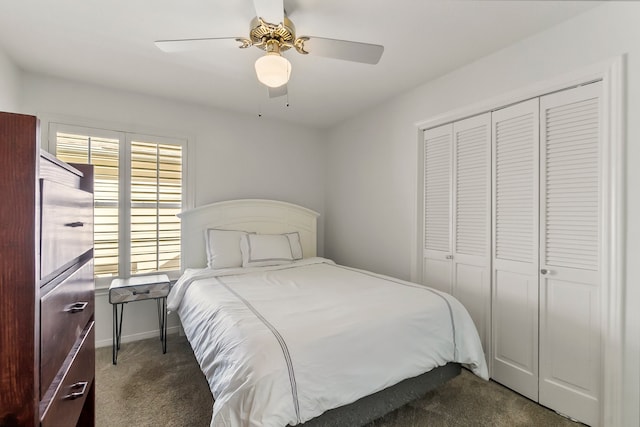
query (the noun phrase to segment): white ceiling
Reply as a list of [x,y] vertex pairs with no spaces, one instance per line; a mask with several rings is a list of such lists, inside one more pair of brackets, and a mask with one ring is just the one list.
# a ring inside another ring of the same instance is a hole
[[166,54],[155,47],[154,40],[203,37],[248,36],[249,21],[256,15],[251,0],[3,0],[0,4],[0,48],[24,70],[236,111],[278,118],[316,127],[329,126],[385,100],[596,6],[600,2],[584,1],[555,1],[285,0],[285,9],[296,26],[297,34],[350,40],[385,45],[385,51],[378,65],[370,65],[297,54],[293,49],[284,54],[293,64],[289,88],[289,107],[285,107],[285,98],[268,99],[266,90],[255,78],[253,63],[263,52],[255,48],[240,50],[234,41],[196,52]]

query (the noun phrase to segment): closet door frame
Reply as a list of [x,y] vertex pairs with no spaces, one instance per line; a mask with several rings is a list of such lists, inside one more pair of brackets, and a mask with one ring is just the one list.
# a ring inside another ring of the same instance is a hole
[[[505,107],[525,100],[601,80],[603,85],[602,98],[603,113],[601,134],[603,138],[602,158],[602,238],[600,243],[602,251],[601,282],[607,285],[602,287],[601,323],[603,352],[602,386],[601,425],[623,425],[625,421],[623,408],[625,380],[625,320],[626,316],[624,296],[626,288],[625,275],[626,248],[625,243],[625,188],[626,162],[625,117],[626,113],[625,94],[625,56],[618,56],[611,59],[486,100],[421,121],[415,122],[418,150],[416,181],[416,191],[417,199],[412,237],[413,256],[411,277],[413,281],[421,282],[423,269],[424,204],[423,200],[424,154],[424,131],[434,127]],[[640,325],[626,325],[628,334],[640,334]],[[628,387],[640,386],[640,379],[633,379]]]

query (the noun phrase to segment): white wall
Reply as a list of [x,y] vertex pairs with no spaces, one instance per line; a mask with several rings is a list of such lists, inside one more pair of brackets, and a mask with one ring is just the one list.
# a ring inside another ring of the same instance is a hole
[[[216,201],[238,198],[269,198],[295,203],[320,212],[319,224],[318,251],[323,254],[323,241],[325,150],[319,131],[254,116],[236,114],[97,86],[31,74],[24,74],[21,111],[45,118],[67,118],[80,124],[94,123],[123,130],[172,136],[185,136],[190,138],[188,174],[192,175],[194,205],[198,206]],[[123,326],[123,341],[155,336],[158,327],[156,309],[152,301],[126,305]],[[111,345],[111,309],[105,290],[96,292],[96,340],[98,345]],[[173,331],[177,330],[178,319],[172,315],[169,324]],[[47,125],[43,121],[43,134]]]
[[416,214],[417,160],[418,131],[414,123],[562,75],[621,54],[627,54],[627,214],[627,257],[626,328],[624,426],[640,426],[640,353],[639,349],[640,321],[640,220],[640,194],[637,190],[640,182],[640,74],[640,4],[635,2],[610,2],[589,11],[584,14],[426,84],[396,98],[331,130],[327,155],[325,255],[338,262],[404,278],[411,278],[415,237],[412,233]]
[[10,58],[0,49],[0,111],[13,112],[19,112],[19,95],[21,86],[20,71]]

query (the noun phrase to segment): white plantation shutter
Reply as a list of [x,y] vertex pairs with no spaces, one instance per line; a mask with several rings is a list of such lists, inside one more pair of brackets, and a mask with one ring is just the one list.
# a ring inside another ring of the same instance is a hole
[[94,165],[94,271],[96,277],[114,277],[118,275],[119,184],[119,172],[118,168],[120,139],[117,134],[111,137],[98,135],[104,132],[86,134],[89,132],[79,133],[72,133],[59,131],[56,137],[56,156],[65,162],[78,163],[88,163]]
[[545,111],[546,129],[545,166],[545,189],[546,196],[543,201],[546,213],[545,224],[547,238],[543,240],[545,247],[545,261],[548,266],[561,266],[592,270],[598,270],[598,243],[599,239],[598,226],[599,197],[598,192],[599,173],[598,114],[598,98],[592,98],[565,105],[549,108]]
[[183,180],[186,141],[153,136],[136,135],[127,133],[51,123],[50,134],[55,135],[53,143],[57,157],[64,161],[93,164],[95,175],[94,241],[95,273],[97,278],[121,277],[158,271],[178,271],[180,267],[180,222],[176,215],[182,210],[184,189]]
[[176,270],[180,268],[180,222],[176,215],[182,209],[182,147],[178,145],[160,144],[149,142],[131,141],[131,150],[131,274]]
[[424,142],[425,199],[425,242],[425,250],[451,251],[450,236],[451,184],[451,146],[452,142],[450,133],[437,135],[432,138],[427,135]]
[[457,132],[455,132],[456,162],[455,192],[456,196],[455,205],[455,250],[456,254],[477,255],[485,258],[489,242],[488,230],[489,204],[489,189],[488,174],[490,162],[489,154],[490,150],[490,123],[483,123],[477,126]]

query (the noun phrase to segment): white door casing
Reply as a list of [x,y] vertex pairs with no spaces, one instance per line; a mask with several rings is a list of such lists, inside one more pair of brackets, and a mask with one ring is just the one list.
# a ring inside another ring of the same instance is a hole
[[532,400],[538,401],[538,246],[539,114],[538,99],[533,99],[493,112],[492,117],[493,220],[492,275],[492,375],[495,380],[519,392]]

